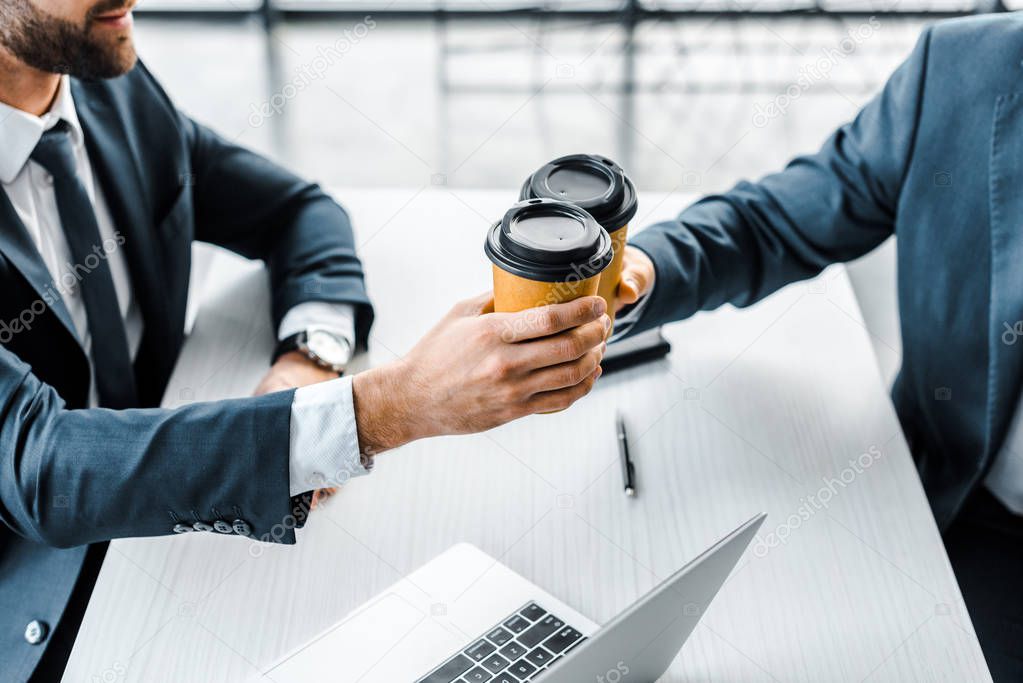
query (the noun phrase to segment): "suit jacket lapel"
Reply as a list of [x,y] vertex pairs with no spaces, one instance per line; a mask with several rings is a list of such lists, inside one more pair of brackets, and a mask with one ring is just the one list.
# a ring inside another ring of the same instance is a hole
[[[3,229],[3,237],[0,241],[0,249],[57,317],[73,338],[78,342],[78,337],[69,313],[48,269],[32,239],[5,192],[0,189],[0,225]],[[24,302],[27,308],[32,302]]]
[[151,240],[147,239],[150,232],[151,214],[148,196],[143,190],[135,148],[125,133],[123,119],[112,105],[100,96],[94,96],[91,91],[76,80],[72,80],[72,90],[77,112],[83,131],[91,165],[114,220],[115,228],[123,234],[127,258],[136,293],[140,294],[146,277],[151,275],[154,263]]
[[149,195],[144,189],[137,146],[125,130],[125,112],[118,111],[117,104],[101,92],[96,93],[87,85],[72,79],[72,90],[78,116],[82,126],[91,164],[118,230],[122,233],[135,296],[139,304],[145,327],[140,353],[140,360],[150,354],[172,353],[161,346],[161,340],[169,338],[168,325],[160,295],[162,270],[156,252]]
[[1016,334],[1023,331],[1023,93],[1010,93],[998,96],[994,115],[990,170],[991,260],[990,314],[989,321],[988,421],[984,465],[1000,449],[1012,417],[1021,397],[1021,372],[1023,368],[1023,336]]

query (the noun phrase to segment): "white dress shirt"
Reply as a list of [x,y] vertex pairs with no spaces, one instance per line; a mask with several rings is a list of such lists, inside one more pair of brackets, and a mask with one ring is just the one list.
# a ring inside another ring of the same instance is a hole
[[1004,442],[985,480],[985,484],[991,493],[997,498],[1010,510],[1018,515],[1023,515],[1023,400],[1018,405]]
[[616,315],[613,331],[608,343],[613,343],[620,340],[626,336],[639,320],[647,307],[650,297],[650,292],[642,296],[623,313]]
[[[40,118],[0,102],[0,183],[37,248],[70,315],[79,341],[88,356],[91,348],[86,309],[76,277],[61,277],[72,271],[71,253],[61,225],[51,174],[29,158],[44,133],[62,120],[68,123],[79,176],[92,203],[102,239],[116,239],[118,233],[102,191],[95,179],[72,97],[69,77],[63,76],[52,109]],[[297,390],[292,405],[290,445],[290,492],[294,496],[315,488],[337,484],[368,472],[361,462],[354,413],[351,378],[344,378]],[[277,332],[280,340],[314,325],[322,326],[354,343],[354,311],[350,305],[312,301],[295,307],[286,313]],[[124,254],[117,248],[107,256],[131,355],[136,357],[143,334],[143,322]],[[90,387],[90,406],[98,405],[95,380]]]

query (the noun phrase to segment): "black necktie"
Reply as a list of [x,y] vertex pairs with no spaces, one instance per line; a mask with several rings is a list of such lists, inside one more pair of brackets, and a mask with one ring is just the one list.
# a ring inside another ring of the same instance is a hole
[[45,133],[30,157],[52,175],[60,219],[70,250],[72,261],[87,313],[94,373],[100,406],[119,409],[138,406],[135,381],[126,334],[105,249],[93,207],[85,188],[77,175],[74,152],[67,122],[62,121]]

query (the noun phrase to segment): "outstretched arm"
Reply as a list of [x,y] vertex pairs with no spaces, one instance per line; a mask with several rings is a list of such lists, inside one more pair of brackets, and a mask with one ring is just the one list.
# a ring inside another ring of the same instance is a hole
[[796,158],[784,170],[754,183],[742,181],[727,193],[706,197],[684,211],[676,220],[652,226],[632,239],[632,248],[648,256],[656,276],[649,276],[649,263],[634,251],[622,280],[634,279],[643,290],[623,286],[623,305],[650,294],[629,333],[634,333],[728,303],[746,307],[789,283],[814,276],[831,263],[851,260],[871,250],[893,233],[896,211],[906,170],[913,154],[928,58],[930,31],[926,30],[909,58],[896,70],[881,93],[865,106],[854,120],[838,129],[816,154]]
[[66,547],[123,537],[171,534],[178,522],[190,526],[196,521],[243,519],[255,538],[289,543],[294,541],[293,530],[281,527],[292,512],[289,488],[289,432],[292,392],[283,392],[260,398],[195,404],[176,410],[145,409],[117,411],[104,409],[68,410],[56,391],[36,378],[30,367],[4,348],[0,350],[0,520],[16,533],[38,543]]
[[[42,544],[66,547],[123,537],[165,535],[197,521],[244,519],[253,538],[266,541],[294,543],[294,529],[305,520],[308,502],[293,502],[291,494],[342,482],[364,471],[359,462],[422,437],[483,431],[528,414],[563,409],[588,393],[597,377],[610,322],[602,298],[592,297],[513,314],[493,313],[491,298],[487,295],[458,304],[405,358],[350,378],[254,398],[195,404],[175,410],[68,410],[55,390],[38,379],[28,365],[0,346],[0,522],[19,535]],[[302,448],[315,453],[304,468],[293,456]],[[295,411],[304,411],[310,419],[296,426]]]

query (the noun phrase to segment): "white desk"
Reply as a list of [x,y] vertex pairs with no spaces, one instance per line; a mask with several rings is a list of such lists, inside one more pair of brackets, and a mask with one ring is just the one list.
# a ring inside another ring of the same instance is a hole
[[[669,359],[602,379],[592,394],[566,413],[533,417],[482,435],[424,441],[379,457],[376,473],[349,484],[309,521],[296,546],[264,546],[209,534],[115,541],[106,558],[65,681],[240,681],[327,627],[365,600],[458,541],[470,541],[601,623],[736,525],[762,509],[770,514],[760,534],[786,533],[783,544],[755,546],[723,589],[664,680],[809,681],[988,681],[989,674],[880,376],[845,271],[835,267],[810,283],[793,285],[748,311],[722,310],[667,328],[675,349]],[[380,363],[405,352],[454,300],[489,289],[489,265],[481,251],[485,227],[511,202],[512,192],[437,191],[338,191],[352,214],[378,317],[367,362]],[[252,265],[219,255],[205,290],[205,302],[166,396],[166,406],[249,393],[264,370],[271,345],[263,275]],[[611,418],[619,406],[627,414],[637,461],[639,497],[631,501],[623,496]],[[641,193],[640,224],[675,214],[684,200]],[[875,451],[881,455],[856,474],[847,461]],[[809,496],[830,497],[825,508],[810,510]],[[347,680],[338,661],[336,675],[323,680]]]

